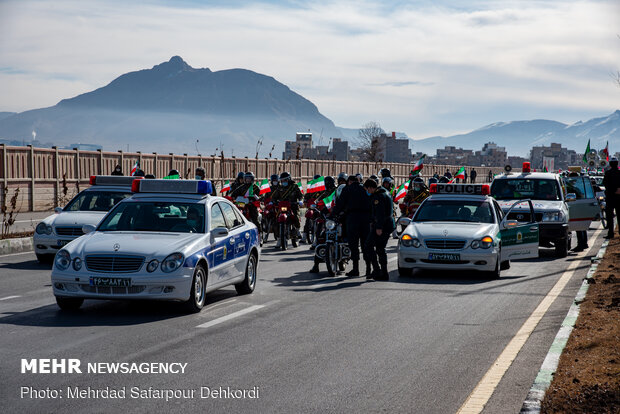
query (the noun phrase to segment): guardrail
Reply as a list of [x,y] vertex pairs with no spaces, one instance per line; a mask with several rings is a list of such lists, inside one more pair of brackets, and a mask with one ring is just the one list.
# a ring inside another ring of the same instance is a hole
[[[355,161],[255,159],[250,158],[220,157],[132,152],[117,152],[69,150],[54,148],[17,147],[0,144],[1,157],[0,182],[4,189],[8,189],[7,197],[11,196],[12,190],[19,187],[18,207],[20,211],[44,211],[63,205],[82,189],[88,186],[90,175],[109,175],[116,165],[121,165],[123,172],[127,175],[137,160],[142,170],[159,178],[166,176],[171,169],[179,170],[182,177],[193,178],[195,169],[200,166],[205,168],[207,176],[220,188],[225,180],[233,180],[239,171],[253,171],[258,179],[268,178],[272,174],[287,171],[297,180],[307,181],[317,174],[334,176],[343,171],[349,173],[361,173],[367,177],[385,167],[389,168],[398,185],[407,178],[411,168],[411,164],[361,162]],[[443,175],[447,169],[454,173],[462,166],[425,164],[421,177],[427,178],[436,173]],[[477,172],[477,182],[487,182],[489,171],[496,174],[502,171],[502,167],[482,167],[474,166]],[[468,174],[472,167],[466,167]]]

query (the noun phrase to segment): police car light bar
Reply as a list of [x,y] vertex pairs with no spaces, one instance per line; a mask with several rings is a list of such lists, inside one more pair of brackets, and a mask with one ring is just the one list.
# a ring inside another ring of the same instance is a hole
[[487,184],[462,184],[440,183],[434,183],[430,185],[429,190],[431,194],[451,194],[474,195],[490,195],[490,186]]
[[212,194],[212,184],[210,181],[200,180],[188,180],[152,179],[140,180],[136,179],[132,185],[132,192],[137,193],[162,193],[185,194]]
[[530,173],[531,171],[531,163],[529,162],[523,162],[522,171],[524,173]]
[[129,186],[133,185],[134,180],[143,177],[123,176],[117,176],[95,175],[91,175],[89,181],[90,185],[108,185],[125,186]]

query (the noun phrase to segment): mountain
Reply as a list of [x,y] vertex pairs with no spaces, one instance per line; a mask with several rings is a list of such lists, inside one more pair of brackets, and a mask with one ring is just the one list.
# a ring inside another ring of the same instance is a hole
[[77,142],[103,145],[105,150],[126,149],[128,143],[131,150],[188,153],[196,151],[196,144],[202,154],[210,154],[223,145],[225,155],[254,155],[258,139],[263,138],[262,156],[276,144],[275,154],[283,150],[285,140],[294,139],[295,132],[311,130],[317,135],[322,131],[324,136],[339,136],[340,132],[331,121],[320,113],[315,105],[273,78],[249,70],[235,69],[214,72],[207,68],[193,68],[177,55],[168,61],[147,69],[123,74],[104,87],[60,102],[52,107],[27,111],[0,119],[0,137],[15,139],[31,139],[33,129],[37,132],[37,137],[61,145]]
[[444,137],[437,136],[413,141],[412,146],[414,152],[423,152],[434,155],[437,148],[443,148],[447,146],[453,146],[476,150],[481,149],[484,144],[491,141],[505,147],[509,155],[516,155],[527,156],[533,146],[547,146],[553,142],[560,143],[565,147],[580,152],[584,152],[588,139],[590,139],[592,148],[601,149],[605,147],[607,141],[616,149],[620,143],[620,109],[608,116],[592,119],[586,122],[578,122],[571,125],[549,120],[538,120],[503,122],[491,124],[468,133]]
[[0,120],[7,118],[16,114],[15,112],[0,112]]

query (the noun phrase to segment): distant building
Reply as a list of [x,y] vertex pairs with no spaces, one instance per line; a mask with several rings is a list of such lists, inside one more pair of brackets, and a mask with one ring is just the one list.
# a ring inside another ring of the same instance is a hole
[[572,165],[580,165],[583,163],[580,155],[577,154],[576,151],[565,148],[559,143],[551,143],[551,146],[541,146],[533,147],[530,152],[530,157],[531,167],[537,169],[543,169],[543,162],[550,159],[553,159],[554,170],[562,169],[565,170]]
[[333,159],[343,161],[349,161],[351,157],[350,156],[350,150],[348,141],[345,141],[339,138],[332,138],[332,147]]
[[376,145],[377,151],[377,159],[385,162],[406,163],[410,163],[412,158],[411,151],[409,148],[409,139],[397,139],[394,131],[392,134],[388,135],[384,133],[373,139],[373,144]]
[[488,166],[504,166],[507,161],[507,153],[504,147],[499,147],[496,143],[491,142],[484,144],[484,145],[481,151],[476,151],[475,156],[479,162],[475,165]]
[[508,156],[507,163],[509,165],[513,168],[522,168],[523,163],[525,162],[529,162],[529,159],[523,157],[517,156]]
[[283,153],[283,159],[312,159],[333,160],[346,161],[350,160],[350,156],[349,143],[339,138],[332,138],[332,151],[329,150],[329,145],[319,145],[313,148],[312,133],[308,132],[297,132],[295,141],[285,141],[285,150]]

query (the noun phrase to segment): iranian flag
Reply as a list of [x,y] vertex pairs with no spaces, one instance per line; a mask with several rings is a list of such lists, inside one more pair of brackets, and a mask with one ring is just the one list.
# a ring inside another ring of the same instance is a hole
[[271,190],[269,184],[269,180],[267,179],[263,179],[265,180],[262,180],[259,187],[260,187],[260,191],[259,193],[260,195],[271,192]]
[[586,163],[588,162],[587,156],[590,152],[591,151],[590,146],[590,140],[589,138],[588,142],[583,158],[583,162]]
[[230,182],[229,180],[226,180],[221,190],[221,192],[226,192],[230,191],[231,187]]
[[297,185],[299,188],[302,194],[304,194],[304,189],[303,191],[302,183],[300,182],[298,183],[297,184]]
[[463,180],[465,179],[465,168],[463,167],[461,167],[457,172],[453,178],[450,182],[451,183],[455,182],[457,178],[459,178]]
[[419,160],[414,164],[412,171],[412,173],[416,174],[416,175],[420,173],[420,172],[423,168],[423,163],[426,156],[426,154],[423,154]]
[[606,161],[609,161],[609,156],[608,141],[607,142],[606,146],[603,150],[604,154],[605,152],[606,157]]
[[132,168],[130,174],[130,176],[135,176],[135,174],[140,167],[139,162],[140,161],[136,161],[136,162]]
[[246,198],[250,198],[254,196],[254,184],[251,184],[248,189],[248,190],[245,195]]
[[324,202],[327,209],[331,209],[333,206],[335,202],[336,194],[335,190],[331,195],[322,199],[323,203]]
[[408,181],[404,183],[396,190],[396,194],[394,197],[394,202],[396,202],[401,199],[407,194],[409,183],[409,181]]
[[307,192],[310,193],[318,192],[323,191],[327,188],[325,186],[324,177],[322,176],[308,182],[307,188]]

